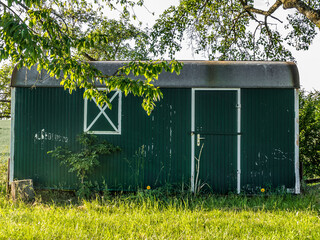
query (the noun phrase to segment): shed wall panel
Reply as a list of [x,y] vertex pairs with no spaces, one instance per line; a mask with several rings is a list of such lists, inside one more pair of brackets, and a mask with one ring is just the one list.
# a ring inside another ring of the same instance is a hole
[[74,149],[78,147],[72,140],[77,132],[81,130],[78,116],[83,114],[83,108],[81,102],[79,102],[77,94],[71,95],[65,94],[61,94],[61,89],[55,88],[44,88],[38,89],[16,88],[17,97],[16,100],[15,132],[14,177],[19,179],[28,178],[34,179],[35,185],[41,187],[51,186],[54,187],[64,186],[66,188],[72,188],[75,179],[67,170],[64,166],[60,166],[57,161],[48,156],[47,152],[54,149],[55,147],[67,145]]
[[[201,190],[207,189],[212,192],[221,193],[236,192],[237,186],[237,91],[233,90],[226,90],[216,91],[212,90],[206,90],[196,91],[195,96],[195,134],[200,136],[203,138],[200,142],[195,144],[195,153],[197,158],[196,163],[196,177],[197,175],[197,166],[200,162],[199,175],[199,181],[203,187]],[[202,148],[201,155],[199,154]],[[203,148],[201,147],[203,143]]]
[[[106,183],[109,189],[120,190],[135,190],[137,185],[143,188],[149,185],[153,187],[169,183],[188,184],[190,180],[190,110],[191,89],[163,89],[164,99],[157,106],[151,116],[147,116],[141,106],[142,99],[131,96],[123,97],[122,108],[122,135],[99,135],[99,137],[121,147],[122,151],[107,158],[101,157],[99,166],[92,175],[91,180],[96,181],[102,189]],[[76,91],[72,95],[60,88],[17,88],[15,130],[14,179],[33,178],[36,187],[43,188],[60,188],[71,189],[76,187],[77,180],[74,174],[70,173],[65,166],[60,166],[59,161],[53,158],[46,153],[58,146],[66,146],[76,151],[81,148],[75,140],[77,135],[83,132],[84,104],[82,97],[83,91]]]
[[241,114],[242,118],[241,153],[241,182],[242,190],[248,192],[258,192],[263,188],[277,190],[292,188],[295,186],[294,155],[295,148],[294,143],[294,89],[242,89],[241,95],[242,97]]
[[[111,190],[135,190],[137,186],[144,188],[149,185],[153,188],[168,183],[189,185],[191,172],[191,137],[191,89],[161,89],[165,97],[157,105],[151,116],[147,116],[141,106],[142,99],[132,96],[122,97],[122,130],[121,135],[99,135],[99,137],[121,147],[122,151],[107,158],[101,157],[99,166],[92,175],[92,180],[97,182],[102,189],[104,181]],[[67,146],[74,150],[79,150],[80,146],[75,140],[77,135],[83,132],[84,120],[84,101],[82,97],[83,91],[77,91],[71,95],[61,88],[16,88],[14,130],[14,179],[21,179],[32,178],[37,188],[57,188],[72,189],[76,187],[77,179],[65,166],[61,166],[58,161],[46,153],[58,146]],[[294,89],[241,89],[241,190],[245,192],[256,192],[263,188],[294,188],[295,179],[294,166]],[[203,164],[205,170],[211,166]]]
[[136,185],[143,189],[147,186],[156,187],[167,183],[182,184],[180,183],[188,184],[190,181],[190,125],[191,127],[190,118],[185,116],[190,116],[190,108],[186,107],[190,104],[190,89],[162,89],[164,97],[150,116],[141,108],[142,99],[131,96],[123,97],[122,106],[122,131],[121,135],[106,135],[100,136],[105,139],[121,147],[122,150],[118,157],[102,161],[101,167],[95,175],[96,179],[102,174],[106,180],[106,182],[117,189],[123,189],[134,190]]

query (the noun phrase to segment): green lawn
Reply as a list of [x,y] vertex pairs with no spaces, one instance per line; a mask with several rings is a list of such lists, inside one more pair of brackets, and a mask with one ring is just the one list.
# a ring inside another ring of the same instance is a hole
[[3,191],[4,191],[5,182],[7,177],[7,163],[9,156],[10,136],[10,124],[11,124],[10,120],[0,120],[0,192]]
[[1,156],[0,177],[0,239],[320,239],[320,202],[319,185],[308,189],[306,194],[298,196],[286,195],[256,196],[252,197],[232,195],[228,196],[221,196],[207,195],[194,198],[186,192],[172,197],[164,191],[155,190],[151,191],[141,191],[136,194],[106,195],[104,198],[100,196],[90,201],[79,201],[70,193],[42,191],[37,193],[36,201],[32,203],[14,202],[8,200],[5,194],[5,187],[6,162],[9,149],[9,121],[0,121]]
[[0,154],[6,154],[8,157],[9,152],[10,136],[10,124],[11,124],[10,120],[0,120]]

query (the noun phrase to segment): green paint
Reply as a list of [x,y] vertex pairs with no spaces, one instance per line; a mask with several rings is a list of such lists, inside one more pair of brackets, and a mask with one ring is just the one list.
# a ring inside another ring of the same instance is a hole
[[[164,97],[149,117],[140,106],[143,99],[131,96],[122,96],[122,124],[121,135],[99,135],[99,137],[121,147],[122,151],[113,155],[108,159],[101,157],[99,166],[92,175],[92,182],[97,182],[102,189],[104,181],[111,190],[133,190],[149,186],[153,188],[167,184],[190,186],[191,168],[191,89],[172,89],[162,89]],[[61,88],[16,88],[16,113],[14,121],[15,127],[14,178],[18,179],[33,178],[36,187],[73,189],[77,178],[55,160],[46,153],[58,146],[67,146],[75,151],[81,147],[75,141],[77,135],[84,131],[84,101],[82,97],[83,91],[78,91],[70,95]],[[263,188],[274,190],[283,188],[294,188],[295,181],[294,168],[294,89],[241,89],[241,190],[245,192],[256,192]],[[213,192],[221,193],[236,192],[237,176],[237,124],[236,91],[196,91],[196,131],[206,138],[201,162],[199,178],[210,186]],[[99,109],[92,105],[94,114],[99,113]],[[108,113],[113,120],[118,113]],[[195,153],[197,156],[199,149],[196,145]],[[116,111],[116,107],[106,111]]]
[[[197,157],[202,143],[204,145],[200,162],[200,171],[199,178],[203,184],[206,184],[205,188],[209,188],[213,192],[221,193],[236,192],[237,186],[237,102],[237,91],[206,91],[195,91],[195,98],[195,153]],[[197,134],[206,139],[201,140],[200,147],[197,143]]]
[[261,188],[282,189],[282,187],[289,188],[294,188],[294,144],[294,89],[243,89],[242,92],[242,140],[241,144],[242,146],[241,157],[242,161],[241,165],[242,173],[241,182],[242,190],[249,192],[259,192]]

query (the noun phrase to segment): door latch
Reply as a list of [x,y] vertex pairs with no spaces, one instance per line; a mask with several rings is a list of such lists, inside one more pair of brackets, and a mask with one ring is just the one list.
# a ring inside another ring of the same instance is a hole
[[197,134],[197,146],[200,146],[200,141],[205,139],[206,138],[200,137],[200,134]]

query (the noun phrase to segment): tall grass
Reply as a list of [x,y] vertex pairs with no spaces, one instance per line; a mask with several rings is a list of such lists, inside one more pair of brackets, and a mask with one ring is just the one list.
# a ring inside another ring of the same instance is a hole
[[140,195],[123,195],[106,199],[99,197],[90,201],[82,201],[73,203],[72,199],[59,204],[38,199],[32,204],[18,202],[14,203],[1,197],[0,202],[0,238],[23,239],[51,239],[55,238],[62,239],[113,239],[117,238],[126,239],[320,239],[320,226],[318,204],[314,199],[308,199],[309,203],[301,196],[286,196],[256,197],[250,198],[243,196],[205,196],[194,198],[190,196],[176,197],[172,196],[167,198],[159,199],[151,193]]
[[[151,191],[143,190],[133,194],[123,194],[107,193],[103,196],[100,195],[89,201],[78,200],[72,193],[62,192],[38,191],[35,202],[27,203],[18,201],[14,202],[6,197],[4,192],[0,192],[0,239],[320,239],[320,201],[319,186],[312,186],[305,195],[285,195],[255,196],[251,197],[235,195],[224,196],[210,195],[202,195],[195,197],[187,192],[173,195],[166,191],[160,189]],[[2,150],[5,154],[1,155],[0,167],[1,171],[0,186],[4,186],[6,164],[9,147]]]

